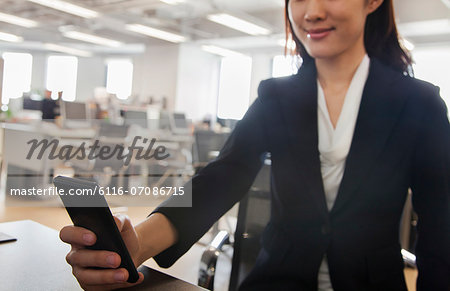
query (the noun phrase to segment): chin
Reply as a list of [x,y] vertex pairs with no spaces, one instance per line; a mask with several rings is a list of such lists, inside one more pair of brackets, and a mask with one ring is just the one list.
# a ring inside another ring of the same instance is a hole
[[331,52],[328,50],[308,50],[308,54],[313,58],[316,59],[330,59],[338,55],[336,52]]
[[319,44],[317,43],[315,44],[310,44],[307,46],[305,46],[306,50],[310,56],[316,59],[329,58],[331,58],[339,54],[338,53],[335,48],[334,50],[333,48],[333,44],[323,43]]

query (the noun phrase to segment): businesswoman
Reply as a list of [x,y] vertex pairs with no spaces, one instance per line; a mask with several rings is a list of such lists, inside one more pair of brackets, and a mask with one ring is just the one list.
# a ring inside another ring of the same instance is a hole
[[[253,270],[241,285],[240,290],[406,290],[399,244],[399,223],[408,188],[412,189],[414,207],[419,216],[418,239],[416,250],[419,273],[417,284],[419,290],[449,290],[450,270],[450,130],[446,108],[435,86],[410,77],[411,57],[398,43],[391,0],[286,0],[287,30],[295,42],[303,63],[297,74],[290,77],[262,81],[258,90],[259,96],[229,138],[219,157],[192,179],[192,207],[176,208],[177,198],[171,198],[158,207],[145,221],[133,227],[126,217],[117,217],[117,223],[137,265],[152,256],[162,267],[169,267],[205,233],[211,225],[247,192],[261,165],[266,153],[271,152],[272,166],[271,184],[272,196],[271,220],[263,234],[262,249]],[[119,255],[110,252],[86,250],[84,246],[95,243],[95,235],[85,229],[69,226],[60,232],[61,239],[73,246],[67,258],[81,286],[87,289],[105,289],[132,285],[124,283],[128,275],[125,269],[113,269],[119,265]],[[110,269],[99,270],[91,267],[105,267]]]

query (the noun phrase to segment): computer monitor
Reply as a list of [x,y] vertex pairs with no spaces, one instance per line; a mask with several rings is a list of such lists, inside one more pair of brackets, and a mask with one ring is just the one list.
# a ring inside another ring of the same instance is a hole
[[162,111],[160,112],[159,121],[159,129],[164,130],[171,130],[171,124],[170,117],[170,113],[166,111]]
[[65,119],[70,120],[74,119],[77,120],[84,120],[88,119],[87,112],[86,103],[78,102],[62,102],[63,106],[62,112]]
[[187,121],[184,113],[172,113],[170,116],[171,129],[173,133],[178,134],[188,134],[190,131],[188,121]]
[[148,126],[148,120],[147,111],[128,110],[124,110],[123,114],[124,118],[124,125],[131,125],[135,124],[140,126],[143,128],[147,128]]
[[25,110],[30,110],[41,111],[42,105],[42,100],[34,100],[30,98],[23,98],[23,104],[22,108]]
[[63,119],[64,123],[64,127],[71,128],[82,128],[91,126],[90,122],[90,118],[86,103],[80,102],[75,102],[61,101],[61,115]]

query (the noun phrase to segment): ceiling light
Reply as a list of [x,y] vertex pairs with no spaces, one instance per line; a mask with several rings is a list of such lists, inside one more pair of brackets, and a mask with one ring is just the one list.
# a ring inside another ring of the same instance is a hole
[[235,51],[230,50],[223,48],[211,45],[203,45],[201,49],[207,52],[225,57],[238,56],[244,56],[244,55]]
[[65,37],[96,44],[108,46],[113,47],[119,47],[123,44],[122,43],[118,41],[89,34],[76,31],[66,31],[62,33]]
[[11,42],[22,42],[23,40],[23,38],[19,36],[7,33],[1,32],[0,33],[0,40]]
[[177,5],[185,2],[185,0],[160,0],[161,2],[171,5]]
[[0,21],[5,22],[16,25],[25,27],[27,28],[31,28],[36,26],[39,24],[35,21],[34,21],[16,16],[14,15],[7,14],[0,12]]
[[94,18],[99,16],[99,13],[97,12],[74,4],[59,0],[27,0],[27,1],[42,5],[71,14],[86,18]]
[[161,30],[146,26],[138,24],[127,24],[126,27],[127,30],[146,35],[152,37],[165,40],[170,42],[177,43],[178,43],[186,41],[186,37],[176,34]]
[[207,16],[208,20],[215,22],[234,29],[251,35],[267,35],[271,33],[270,30],[239,18],[230,15],[225,13],[221,13],[219,14],[212,14]]
[[425,36],[445,34],[450,34],[450,19],[435,19],[433,20],[429,20],[413,22],[399,23],[398,27],[400,34],[404,37],[412,37]]
[[92,53],[88,51],[76,49],[69,47],[59,45],[51,43],[45,43],[44,46],[46,49],[54,51],[60,52],[83,57],[91,57],[92,55]]

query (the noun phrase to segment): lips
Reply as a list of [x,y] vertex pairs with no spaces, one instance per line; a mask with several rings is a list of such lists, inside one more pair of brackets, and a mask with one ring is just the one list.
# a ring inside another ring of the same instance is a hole
[[332,27],[330,28],[321,28],[309,29],[305,29],[305,30],[307,33],[307,37],[314,40],[319,40],[324,38],[330,34],[330,32],[334,30],[334,28]]

